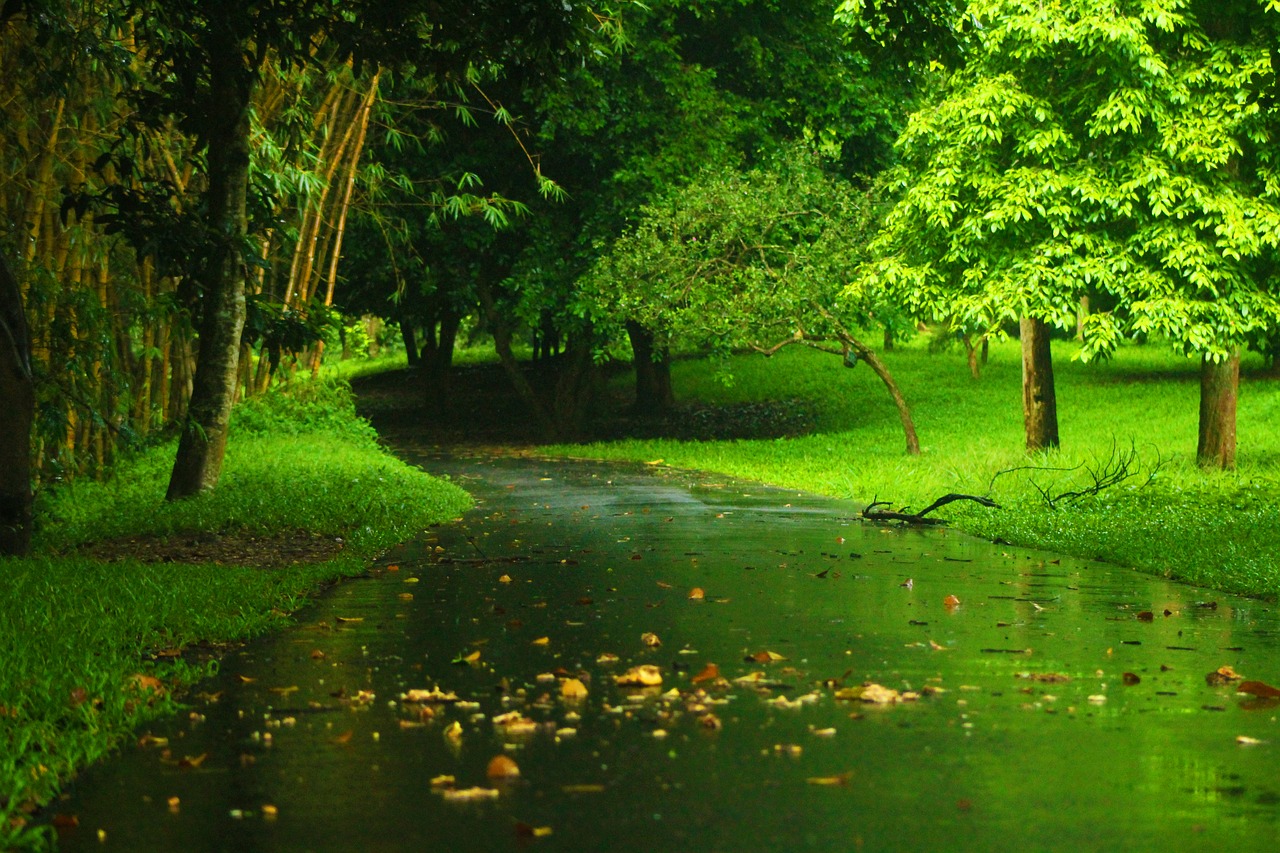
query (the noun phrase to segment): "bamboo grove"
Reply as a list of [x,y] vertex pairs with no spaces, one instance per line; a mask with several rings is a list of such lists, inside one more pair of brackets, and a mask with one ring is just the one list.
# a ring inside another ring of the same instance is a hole
[[[104,470],[124,445],[180,421],[191,394],[196,355],[192,287],[180,264],[168,262],[182,236],[172,224],[201,202],[205,171],[191,135],[173,122],[159,129],[137,122],[137,106],[125,98],[130,81],[142,75],[127,19],[113,34],[118,50],[110,42],[82,43],[103,24],[86,3],[66,25],[61,48],[41,39],[28,16],[12,16],[0,28],[0,247],[16,270],[29,320],[37,402],[33,439],[34,483]],[[380,71],[356,74],[350,61],[333,65],[287,66],[267,58],[253,94],[251,144],[257,198],[250,200],[253,249],[248,278],[248,319],[242,341],[237,396],[262,393],[281,369],[315,369],[323,344],[320,332],[339,284],[344,233],[352,206],[359,203],[362,156],[379,107]],[[90,200],[157,204],[162,208],[142,216],[142,226],[127,224],[121,214]],[[129,231],[151,227],[150,236]]]

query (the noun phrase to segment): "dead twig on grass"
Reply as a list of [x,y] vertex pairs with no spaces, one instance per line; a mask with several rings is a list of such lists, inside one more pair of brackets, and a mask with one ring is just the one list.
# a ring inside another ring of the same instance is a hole
[[921,511],[914,513],[906,512],[910,507],[903,507],[897,511],[876,509],[882,506],[891,506],[888,502],[873,501],[862,512],[862,518],[873,521],[898,521],[911,524],[927,525],[947,523],[945,519],[928,517],[929,513],[947,504],[960,500],[969,500],[988,507],[998,508],[999,505],[989,498],[957,493],[950,493],[939,498]]

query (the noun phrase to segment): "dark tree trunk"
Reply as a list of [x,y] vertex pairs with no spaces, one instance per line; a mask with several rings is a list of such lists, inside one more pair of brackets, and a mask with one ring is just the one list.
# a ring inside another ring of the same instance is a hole
[[212,39],[211,88],[207,134],[209,227],[217,242],[208,269],[204,271],[198,358],[189,405],[167,494],[170,501],[212,490],[220,477],[235,386],[242,329],[245,321],[245,289],[246,271],[243,249],[247,228],[246,205],[250,159],[250,78],[244,65],[245,47],[233,38]]
[[1039,319],[1025,317],[1020,320],[1020,332],[1023,370],[1023,405],[1026,446],[1028,453],[1059,446],[1059,436],[1050,341],[1050,331],[1047,325]]
[[891,352],[894,348],[894,337],[893,330],[891,326],[886,325],[883,330],[883,338],[882,349],[886,352]]
[[20,556],[29,553],[31,532],[31,431],[34,418],[34,390],[30,359],[30,342],[19,283],[4,258],[0,256],[0,556]]
[[1234,468],[1236,449],[1236,416],[1240,355],[1237,348],[1225,359],[1215,362],[1206,357],[1202,358],[1197,460],[1201,467],[1228,469]]
[[421,361],[421,355],[419,351],[413,322],[407,318],[403,318],[400,322],[401,337],[406,351],[408,367],[418,367]]
[[634,322],[627,321],[627,331],[633,351],[633,366],[635,374],[635,396],[634,411],[638,414],[657,414],[669,409],[675,403],[671,380],[669,354],[666,347],[656,347],[653,332]]
[[427,335],[427,341],[422,350],[420,368],[427,394],[433,397],[439,402],[447,401],[449,390],[449,383],[457,334],[461,319],[454,311],[444,309],[439,312],[439,321],[438,332],[433,319]]

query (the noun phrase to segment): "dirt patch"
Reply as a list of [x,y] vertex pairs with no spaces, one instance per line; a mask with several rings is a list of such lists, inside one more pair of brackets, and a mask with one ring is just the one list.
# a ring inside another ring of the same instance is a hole
[[273,536],[256,536],[240,533],[210,534],[181,534],[167,537],[151,536],[123,537],[95,542],[83,547],[80,553],[105,561],[133,559],[149,563],[201,563],[274,569],[331,559],[343,549],[344,545],[341,539],[299,530]]

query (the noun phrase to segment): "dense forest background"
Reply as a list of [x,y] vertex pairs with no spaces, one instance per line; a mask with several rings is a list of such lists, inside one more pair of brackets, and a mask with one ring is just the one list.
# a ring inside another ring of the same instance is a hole
[[[638,408],[659,409],[674,399],[666,360],[673,345],[722,352],[804,344],[870,363],[900,406],[908,450],[918,450],[908,409],[878,353],[925,321],[964,341],[975,375],[985,339],[1014,334],[1023,340],[1028,448],[1058,444],[1049,338],[1076,335],[1092,359],[1135,337],[1166,342],[1203,363],[1199,458],[1210,466],[1234,462],[1234,396],[1242,347],[1275,357],[1280,308],[1273,268],[1280,228],[1275,141],[1278,4],[1272,0],[1094,0],[1053,4],[1012,0],[663,0],[601,4],[554,1],[6,0],[0,13],[0,309],[3,550],[21,550],[29,531],[31,486],[108,469],[121,450],[158,433],[180,436],[169,497],[195,495],[216,485],[232,403],[317,368],[327,352],[398,334],[429,395],[447,406],[451,357],[460,335],[491,337],[514,390],[548,439],[579,436],[599,390],[598,366],[611,359],[634,360]],[[531,342],[536,371],[516,357],[520,340]]]

